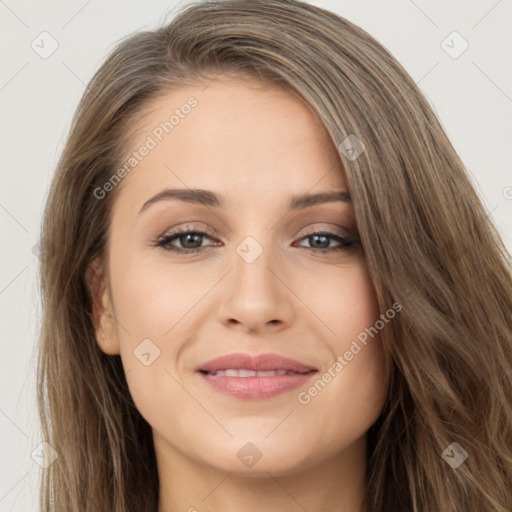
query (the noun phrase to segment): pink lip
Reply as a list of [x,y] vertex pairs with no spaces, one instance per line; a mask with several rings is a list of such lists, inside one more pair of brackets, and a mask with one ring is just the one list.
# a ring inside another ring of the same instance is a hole
[[[219,357],[202,365],[196,369],[209,385],[216,390],[222,393],[249,400],[255,400],[273,397],[301,386],[317,372],[315,368],[276,354],[262,354],[255,356],[239,353]],[[207,372],[223,371],[227,369],[243,369],[257,371],[286,371],[291,373],[284,375],[239,377],[231,376],[213,375]]]

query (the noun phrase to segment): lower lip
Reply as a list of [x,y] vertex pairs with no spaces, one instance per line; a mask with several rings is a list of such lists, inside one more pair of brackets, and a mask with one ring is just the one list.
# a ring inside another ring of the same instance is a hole
[[224,394],[248,400],[256,400],[270,398],[281,394],[304,385],[316,372],[311,372],[302,374],[266,376],[262,377],[238,377],[214,376],[209,374],[201,373],[201,375],[212,388]]

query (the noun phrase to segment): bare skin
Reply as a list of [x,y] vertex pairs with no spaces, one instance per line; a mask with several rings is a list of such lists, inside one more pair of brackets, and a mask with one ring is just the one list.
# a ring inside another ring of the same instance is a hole
[[[112,216],[107,268],[94,267],[104,286],[100,287],[96,298],[109,315],[97,307],[98,343],[106,354],[120,354],[135,405],[153,429],[161,488],[158,512],[204,512],[319,511],[364,512],[366,433],[382,411],[386,394],[384,353],[378,335],[372,339],[337,372],[332,367],[362,331],[380,318],[375,297],[360,244],[344,245],[336,237],[352,238],[355,230],[354,211],[349,201],[331,201],[293,210],[289,207],[289,196],[347,191],[340,161],[320,122],[298,98],[279,88],[224,77],[213,82],[166,93],[149,105],[133,139],[133,150],[140,147],[158,125],[193,95],[198,105],[156,144],[120,185]],[[206,361],[234,352],[279,354],[315,368],[317,372],[305,385],[269,398],[250,400],[218,392],[195,370]],[[225,206],[190,203],[173,198],[156,201],[140,212],[144,203],[164,189],[205,189],[223,196]],[[164,248],[153,241],[179,227],[187,227],[208,232],[193,239],[178,236]],[[316,393],[307,391],[330,369],[331,378]],[[199,253],[177,254],[169,248],[200,249]],[[152,364],[143,364],[138,347],[147,338],[143,357]],[[242,255],[257,255],[250,263]]]

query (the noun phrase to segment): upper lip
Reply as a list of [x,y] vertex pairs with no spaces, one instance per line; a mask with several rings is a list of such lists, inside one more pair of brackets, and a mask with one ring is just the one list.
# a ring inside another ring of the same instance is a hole
[[233,353],[216,358],[201,365],[197,368],[197,371],[210,372],[214,372],[229,369],[245,369],[259,371],[263,371],[284,370],[297,373],[306,373],[317,370],[313,367],[302,363],[298,361],[275,354],[269,353],[254,355],[239,353]]

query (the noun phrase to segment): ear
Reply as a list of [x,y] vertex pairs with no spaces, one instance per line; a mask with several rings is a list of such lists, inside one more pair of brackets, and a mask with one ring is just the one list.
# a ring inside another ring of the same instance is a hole
[[110,295],[108,279],[104,266],[100,260],[97,258],[91,262],[86,271],[85,276],[85,280],[92,302],[90,314],[96,334],[96,340],[101,350],[105,353],[111,355],[120,354],[117,326],[113,309],[112,300]]

